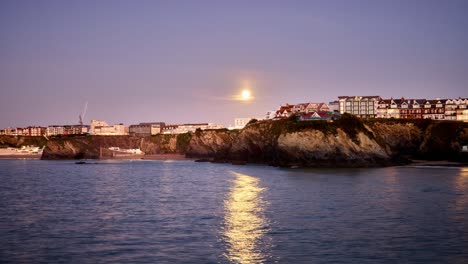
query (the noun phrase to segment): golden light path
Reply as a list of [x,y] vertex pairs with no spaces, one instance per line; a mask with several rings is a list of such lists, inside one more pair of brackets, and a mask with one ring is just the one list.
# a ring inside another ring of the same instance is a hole
[[262,244],[262,238],[268,230],[268,222],[264,215],[264,211],[265,203],[260,194],[265,190],[259,184],[259,179],[239,173],[230,172],[236,176],[231,189],[225,201],[225,227],[223,231],[223,237],[227,245],[227,251],[225,255],[230,261],[237,263],[260,263],[265,262],[268,256],[268,245]]

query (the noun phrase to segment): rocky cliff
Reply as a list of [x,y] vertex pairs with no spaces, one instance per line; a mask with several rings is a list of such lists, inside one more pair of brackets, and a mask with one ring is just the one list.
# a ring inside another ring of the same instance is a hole
[[[256,163],[264,163],[272,165],[285,166],[361,166],[390,164],[392,159],[392,153],[387,150],[385,145],[379,143],[374,137],[371,131],[355,131],[355,129],[349,129],[348,134],[342,127],[329,123],[320,121],[313,123],[298,123],[288,120],[279,121],[261,122],[250,125],[230,137],[226,136],[226,140],[221,139],[211,133],[200,132],[192,137],[189,147],[191,157],[209,157],[217,161],[228,161]],[[220,151],[211,151],[214,149],[220,149]]]
[[344,116],[341,120],[333,123],[322,121],[303,122],[294,120],[266,121],[251,124],[239,132],[230,135],[211,132],[203,132],[193,135],[188,148],[190,157],[201,158],[210,158],[216,161],[259,163],[281,166],[376,166],[407,163],[409,159],[459,160],[463,157],[460,152],[462,139],[464,135],[463,128],[466,124],[455,122],[441,122],[426,120],[378,120],[362,121],[351,116]]
[[185,150],[180,148],[177,143],[178,135],[157,135],[155,136],[146,137],[124,136],[79,136],[57,137],[52,137],[48,142],[43,153],[42,159],[96,159],[102,157],[109,157],[112,155],[112,151],[108,150],[109,147],[117,147],[125,149],[140,149],[147,154],[157,154],[180,153],[184,153]]

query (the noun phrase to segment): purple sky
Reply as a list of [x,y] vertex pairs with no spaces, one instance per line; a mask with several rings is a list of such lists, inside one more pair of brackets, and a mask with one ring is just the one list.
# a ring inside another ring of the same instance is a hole
[[[85,120],[102,119],[112,123],[131,124],[150,121],[164,121],[168,123],[209,122],[232,124],[235,117],[263,116],[266,111],[276,109],[281,103],[318,102],[335,100],[340,95],[379,95],[383,97],[430,98],[468,97],[468,0],[418,0],[269,1],[63,1],[39,1],[1,0],[0,5],[0,128],[31,125],[76,124],[85,102],[89,102]],[[255,100],[248,103],[229,99],[240,93],[244,82],[250,83]]]

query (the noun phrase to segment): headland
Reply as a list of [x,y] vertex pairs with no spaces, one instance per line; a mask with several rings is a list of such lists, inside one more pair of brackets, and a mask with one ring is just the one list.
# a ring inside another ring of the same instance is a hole
[[[410,164],[412,160],[439,161],[447,161],[459,164],[468,164],[467,153],[462,152],[462,147],[468,143],[468,124],[454,121],[418,120],[359,119],[349,114],[334,122],[320,121],[298,121],[292,118],[287,119],[252,122],[240,130],[215,129],[207,130],[198,130],[194,133],[189,133],[174,135],[161,134],[143,137],[135,136],[100,136],[82,135],[53,137],[46,139],[39,137],[0,137],[0,146],[17,146],[27,143],[45,147],[41,159],[104,159],[109,158],[132,159],[197,159],[215,162],[224,162],[238,164],[252,163],[286,167],[294,166],[313,167],[367,167],[401,165]],[[109,149],[114,147],[129,149],[140,149],[145,155],[123,157],[115,157],[113,151]]]

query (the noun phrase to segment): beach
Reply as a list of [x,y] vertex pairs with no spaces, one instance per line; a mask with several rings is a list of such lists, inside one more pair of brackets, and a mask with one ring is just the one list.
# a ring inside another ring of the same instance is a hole
[[40,159],[42,155],[43,154],[8,154],[4,155],[0,155],[0,159]]

